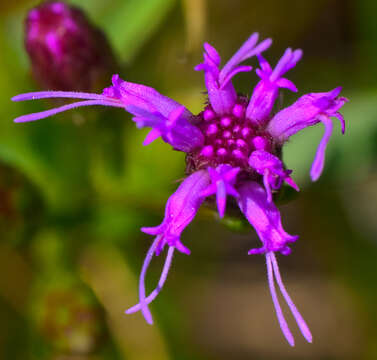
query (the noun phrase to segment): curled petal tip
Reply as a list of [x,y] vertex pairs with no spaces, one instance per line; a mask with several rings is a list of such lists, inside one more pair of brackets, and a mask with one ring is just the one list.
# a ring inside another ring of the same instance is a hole
[[153,325],[153,319],[146,319],[146,321],[149,325]]
[[337,87],[332,90],[332,95],[335,97],[339,95],[342,90],[342,86],[339,86]]
[[24,116],[20,116],[22,117],[18,117],[13,120],[14,123],[20,123],[27,122],[27,118],[26,120]]
[[113,74],[111,78],[111,80],[113,84],[117,82],[120,78],[119,74]]
[[312,343],[313,342],[313,338],[311,333],[308,327],[306,325],[306,327],[305,331],[302,331],[302,333],[304,337],[307,341],[308,343]]
[[156,226],[158,227],[143,227],[139,230],[141,230],[141,232],[151,235],[155,235],[159,234],[159,233],[161,230],[161,226]]
[[21,95],[15,95],[17,96],[13,96],[11,99],[11,101],[17,102],[18,101],[22,101]]
[[280,251],[281,254],[286,256],[291,254],[291,249],[288,247],[286,247],[281,250]]
[[273,42],[272,38],[268,38],[264,40],[264,43],[267,44],[265,45],[269,47]]
[[191,254],[191,250],[189,249],[185,246],[179,241],[176,241],[175,246],[177,250],[184,254],[189,255]]
[[248,255],[255,255],[262,254],[266,252],[266,250],[263,246],[262,248],[255,248],[251,249],[248,251]]
[[220,219],[223,219],[225,214],[225,208],[222,208],[218,207],[218,212]]
[[311,180],[314,182],[318,180],[321,174],[317,172],[314,172],[314,171],[310,173]]

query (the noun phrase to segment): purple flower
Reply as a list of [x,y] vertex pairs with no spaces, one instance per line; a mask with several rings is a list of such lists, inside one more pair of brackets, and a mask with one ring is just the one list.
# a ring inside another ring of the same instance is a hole
[[[269,286],[280,326],[290,345],[294,346],[294,340],[281,310],[276,293],[275,280],[294,317],[304,337],[311,343],[312,337],[308,327],[289,296],[282,282],[275,255],[276,251],[287,256],[291,251],[290,246],[299,237],[288,234],[283,228],[279,211],[273,202],[273,198],[284,182],[298,191],[298,187],[290,176],[292,171],[286,169],[281,157],[283,146],[290,136],[303,129],[321,122],[325,125],[325,134],[319,146],[311,172],[312,179],[316,180],[322,172],[325,148],[332,131],[331,117],[337,117],[341,122],[344,133],[344,120],[338,111],[347,100],[339,96],[340,88],[326,93],[314,93],[303,96],[292,105],[275,114],[271,113],[281,88],[297,91],[294,84],[282,76],[296,65],[302,55],[301,50],[287,49],[274,70],[260,54],[272,44],[269,38],[258,44],[258,34],[253,34],[224,66],[220,68],[221,59],[216,50],[209,44],[204,45],[204,61],[194,69],[204,71],[205,81],[208,92],[208,103],[201,113],[193,115],[182,105],[160,94],[156,90],[146,86],[127,82],[114,75],[111,86],[99,94],[64,92],[42,92],[25,94],[14,97],[14,101],[59,97],[81,99],[81,101],[50,110],[19,117],[16,122],[34,121],[78,106],[103,105],[123,108],[132,114],[137,127],[150,127],[151,131],[143,143],[147,145],[159,137],[175,149],[186,153],[186,172],[188,176],[167,202],[164,219],[160,225],[150,228],[142,228],[142,231],[155,237],[143,264],[139,286],[139,303],[125,312],[129,314],[140,310],[149,324],[153,322],[148,306],[156,297],[165,283],[175,249],[186,254],[191,253],[181,240],[182,231],[193,219],[204,200],[215,200],[220,217],[224,217],[228,195],[232,196],[241,211],[256,231],[262,243],[261,248],[249,250],[249,254],[265,254]],[[240,63],[256,55],[262,67],[256,71],[261,79],[255,88],[251,99],[236,93],[231,79],[240,72],[249,71],[253,68]],[[161,253],[167,244],[167,256],[158,285],[148,296],[145,291],[145,275],[153,256]]]
[[315,181],[320,177],[324,166],[324,159],[326,146],[331,136],[333,127],[330,117],[337,117],[341,124],[342,133],[344,134],[345,130],[345,122],[343,116],[337,111],[349,100],[339,96],[342,87],[338,87],[333,90],[325,93],[312,93],[305,95],[300,98],[292,105],[280,111],[272,118],[267,127],[267,131],[275,138],[278,143],[284,144],[292,135],[305,128],[321,122],[325,125],[325,133],[319,145],[310,173],[312,180]]
[[29,11],[25,21],[25,47],[30,57],[33,74],[41,87],[49,89],[86,91],[99,89],[104,81],[116,68],[116,60],[109,43],[103,33],[90,22],[82,11],[78,7],[70,6],[61,1],[46,1]]
[[263,181],[267,194],[267,198],[268,202],[272,201],[272,189],[279,189],[283,181],[287,182],[286,183],[297,191],[299,191],[298,187],[289,175],[292,173],[292,170],[284,170],[284,166],[282,161],[276,156],[264,150],[256,150],[251,153],[249,160],[249,164],[258,174],[263,175]]

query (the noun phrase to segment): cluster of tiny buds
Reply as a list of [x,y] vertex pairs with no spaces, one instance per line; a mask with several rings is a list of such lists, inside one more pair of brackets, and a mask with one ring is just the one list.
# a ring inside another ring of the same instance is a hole
[[199,126],[205,138],[204,145],[189,157],[195,163],[194,168],[197,169],[202,165],[215,167],[225,163],[240,167],[245,170],[250,170],[248,164],[248,159],[252,151],[259,150],[271,151],[273,146],[270,136],[262,131],[245,118],[246,105],[241,102],[234,105],[231,113],[220,116],[215,113],[209,104],[203,112],[199,114],[200,120]]

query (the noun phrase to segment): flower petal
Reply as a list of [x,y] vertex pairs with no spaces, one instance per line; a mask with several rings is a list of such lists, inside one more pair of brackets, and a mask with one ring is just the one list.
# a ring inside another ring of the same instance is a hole
[[[132,105],[151,112],[158,112],[167,118],[171,112],[175,109],[182,106],[181,104],[161,94],[153,88],[144,85],[128,82],[121,79],[116,73],[112,78],[112,86],[104,89],[103,95],[120,100],[125,105]],[[184,107],[183,117],[188,119],[193,115]]]
[[[175,248],[171,246],[168,251],[163,268],[157,287],[144,299],[144,306],[150,304],[157,296],[162,289],[164,285],[168,275],[170,269],[173,256]],[[131,314],[135,312],[140,311],[142,308],[140,301],[138,304],[130,308],[125,311],[126,314]]]
[[269,48],[272,42],[270,38],[263,40],[260,44],[256,45],[259,37],[259,33],[253,33],[243,44],[240,48],[225,65],[221,71],[219,78],[221,84],[237,66],[242,62],[256,55],[261,53]]
[[220,164],[216,169],[209,167],[208,170],[211,179],[211,183],[201,192],[202,197],[206,197],[216,194],[216,201],[220,218],[223,218],[225,214],[227,195],[238,197],[238,192],[234,187],[240,168],[233,168],[232,166],[225,164]]
[[292,51],[289,47],[283,55],[274,69],[273,70],[266,60],[259,54],[258,57],[261,68],[257,70],[257,74],[261,78],[260,82],[256,85],[246,111],[246,117],[253,123],[257,125],[263,125],[268,121],[271,111],[278,96],[278,91],[281,87],[296,91],[298,90],[292,82],[282,77],[287,71],[294,67],[301,57],[303,52],[299,50]]
[[267,253],[266,256],[267,271],[269,288],[275,309],[278,320],[282,331],[289,344],[293,347],[295,344],[293,336],[289,328],[284,316],[281,308],[279,302],[275,287],[273,267],[271,261],[269,254],[271,253]]
[[249,158],[248,162],[251,167],[256,170],[259,174],[263,176],[263,181],[267,194],[267,198],[268,202],[272,202],[272,189],[279,189],[284,180],[288,185],[292,187],[297,191],[299,191],[298,187],[290,177],[291,170],[285,170],[283,163],[279,158],[268,152],[263,150],[257,150],[253,151]]
[[310,343],[312,342],[312,335],[308,326],[302,316],[293,302],[287,291],[281,278],[281,277],[277,261],[274,253],[272,252],[266,255],[269,257],[273,267],[273,271],[280,290],[294,317],[302,333],[306,340]]
[[237,100],[237,95],[232,83],[231,80],[233,76],[242,71],[249,71],[250,67],[245,66],[237,67],[241,62],[249,58],[266,50],[271,45],[271,40],[268,38],[255,47],[258,39],[258,34],[254,33],[250,37],[241,47],[228,62],[220,72],[219,66],[221,59],[216,49],[207,43],[204,46],[205,51],[203,56],[204,58],[204,62],[196,66],[195,70],[200,71],[204,71],[206,88],[208,92],[209,101],[215,112],[219,115],[230,113]]
[[325,133],[319,145],[316,156],[311,169],[311,177],[313,181],[318,179],[323,169],[325,150],[328,142],[332,133],[332,125],[330,117],[337,117],[341,123],[343,134],[345,129],[345,123],[342,115],[338,111],[348,100],[343,97],[337,97],[342,89],[338,87],[327,93],[312,93],[305,95],[300,98],[292,105],[282,110],[274,116],[267,126],[267,131],[281,144],[288,140],[290,136],[307,127],[312,126],[320,122],[324,123],[325,127]]
[[154,130],[148,134],[143,144],[147,145],[160,136],[165,142],[170,144],[174,149],[186,152],[190,152],[203,145],[204,139],[202,132],[196,126],[192,124],[183,117],[184,110],[184,106],[176,108],[166,117],[162,114],[158,112],[152,112],[132,105],[126,106],[126,110],[136,116],[132,119],[136,122],[138,128],[146,127],[150,127]]
[[162,247],[166,244],[176,247],[180,251],[188,254],[189,250],[180,243],[180,237],[182,232],[188,224],[192,221],[204,199],[201,193],[208,185],[210,181],[208,173],[204,170],[201,170],[194,173],[184,180],[173,195],[169,199],[166,206],[164,219],[162,223],[155,227],[143,227],[141,230],[146,233],[159,237]]
[[321,140],[316,153],[310,172],[311,177],[312,181],[317,181],[320,176],[323,170],[325,159],[325,153],[327,144],[331,137],[333,128],[333,124],[330,118],[323,115],[319,117],[320,121],[324,124],[325,128],[325,132]]
[[250,223],[255,229],[263,245],[260,249],[253,249],[249,251],[249,254],[260,254],[272,251],[278,251],[285,255],[291,253],[288,244],[297,240],[298,236],[293,236],[287,233],[283,228],[281,222],[280,212],[272,202],[268,202],[266,192],[260,184],[250,181],[246,182],[237,189],[240,195],[238,202],[240,209]]
[[323,93],[313,93],[307,94],[301,97],[293,104],[277,113],[268,124],[267,131],[277,140],[282,143],[288,139],[288,138],[306,127],[314,125],[320,122],[319,115],[335,116],[339,116],[338,110],[349,100],[343,97],[338,97],[341,88],[339,87],[331,91]]

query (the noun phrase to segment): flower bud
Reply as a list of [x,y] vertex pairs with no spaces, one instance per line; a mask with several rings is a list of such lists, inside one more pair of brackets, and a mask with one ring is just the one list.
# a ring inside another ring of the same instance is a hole
[[103,32],[90,23],[86,16],[79,8],[68,5],[60,1],[47,1],[29,11],[25,21],[25,46],[31,60],[33,76],[43,89],[87,91],[96,91],[103,85],[103,81],[109,77],[117,68],[114,54]]

